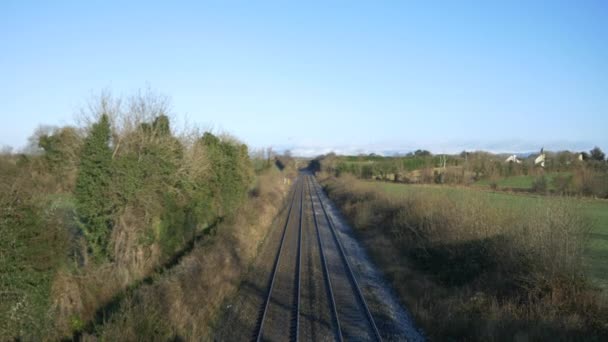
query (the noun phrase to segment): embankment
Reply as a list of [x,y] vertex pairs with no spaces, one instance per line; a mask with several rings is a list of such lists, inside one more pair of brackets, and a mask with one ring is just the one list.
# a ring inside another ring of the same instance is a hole
[[235,293],[241,277],[257,254],[260,243],[264,240],[273,220],[279,213],[283,206],[283,201],[288,189],[283,183],[283,173],[273,172],[262,177],[252,197],[230,218],[220,224],[216,233],[200,243],[172,269],[134,291],[129,292],[106,318],[83,336],[85,340],[95,337],[100,337],[105,340],[208,340],[221,305],[224,300]]

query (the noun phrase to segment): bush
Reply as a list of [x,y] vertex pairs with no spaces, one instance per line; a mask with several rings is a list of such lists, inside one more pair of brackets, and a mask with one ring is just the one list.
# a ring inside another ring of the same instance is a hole
[[361,169],[361,177],[364,179],[372,179],[372,178],[374,175],[374,170],[372,166],[373,165],[363,165]]
[[573,180],[573,186],[579,194],[587,196],[593,196],[601,198],[608,198],[608,173],[606,173],[589,168],[580,168],[574,173]]
[[53,177],[53,181],[59,190],[69,192],[73,192],[83,142],[82,138],[75,127],[62,127],[46,133],[38,132],[38,145],[43,151],[44,170],[51,173]]
[[605,157],[605,155],[603,151],[598,147],[596,146],[591,150],[589,154],[591,159],[597,161],[604,161]]
[[537,193],[541,193],[543,194],[547,192],[548,188],[548,183],[546,177],[543,175],[540,176],[535,178],[535,179],[532,184],[532,190]]
[[563,195],[567,195],[571,193],[572,191],[573,180],[573,176],[569,174],[567,175],[558,175],[554,177],[552,182],[555,189],[557,193]]
[[247,146],[230,139],[221,139],[208,132],[201,138],[202,143],[206,148],[207,154],[211,165],[210,174],[208,181],[212,197],[219,199],[217,209],[219,216],[225,216],[238,206],[246,194],[253,177],[252,167],[248,157],[248,153]]
[[16,336],[20,336],[26,340],[40,340],[49,334],[52,322],[49,312],[52,301],[50,297],[51,285],[56,271],[67,262],[69,237],[62,224],[60,211],[49,208],[49,204],[44,195],[41,196],[39,185],[31,176],[30,168],[21,168],[10,162],[0,160],[0,233],[0,340],[11,340]]

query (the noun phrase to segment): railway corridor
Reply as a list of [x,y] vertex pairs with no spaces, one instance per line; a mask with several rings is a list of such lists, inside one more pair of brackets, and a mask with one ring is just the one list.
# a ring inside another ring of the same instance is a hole
[[265,245],[258,261],[259,265],[244,280],[237,298],[222,319],[224,328],[219,330],[215,340],[296,341],[339,341],[424,340],[413,326],[408,314],[400,306],[353,236],[348,235],[348,228],[337,214],[314,177],[303,171],[294,183],[283,215],[278,219],[273,235]]
[[325,206],[320,199],[318,186],[311,175],[301,174],[295,185],[289,210],[263,310],[260,317],[256,340],[280,341],[289,336],[289,340],[341,340],[345,339],[382,340],[374,321],[341,246],[330,218],[326,212]]

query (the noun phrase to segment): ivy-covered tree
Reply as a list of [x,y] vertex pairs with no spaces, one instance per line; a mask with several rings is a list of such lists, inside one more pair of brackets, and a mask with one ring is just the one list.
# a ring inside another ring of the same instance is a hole
[[68,192],[73,192],[76,177],[81,149],[83,141],[76,128],[72,127],[63,127],[40,135],[38,145],[44,152],[43,157],[44,165],[51,173],[55,178],[54,182],[58,188]]
[[109,257],[108,245],[112,224],[112,202],[109,195],[110,184],[112,177],[112,151],[109,145],[111,132],[108,116],[104,114],[97,123],[93,124],[83,146],[78,175],[76,181],[75,194],[77,202],[77,212],[82,226],[82,230],[87,240],[90,251],[98,262]]
[[222,140],[207,131],[201,139],[202,142],[205,147],[210,166],[208,184],[212,197],[217,199],[217,205],[216,209],[220,217],[224,216],[229,212],[237,207],[245,194],[251,182],[253,177],[251,173],[252,167],[249,159],[247,146],[227,139]]

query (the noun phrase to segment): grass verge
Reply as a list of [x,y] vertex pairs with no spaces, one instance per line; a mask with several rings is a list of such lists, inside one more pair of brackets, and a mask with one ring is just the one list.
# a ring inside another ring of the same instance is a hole
[[541,339],[546,340],[580,339],[599,340],[608,337],[608,306],[597,288],[590,286],[585,273],[586,248],[594,228],[579,206],[570,201],[558,198],[545,201],[515,201],[499,196],[490,200],[487,193],[450,188],[407,187],[407,191],[386,190],[387,185],[371,183],[345,177],[324,179],[323,183],[327,191],[362,237],[369,250],[417,321],[432,339],[485,340]]

